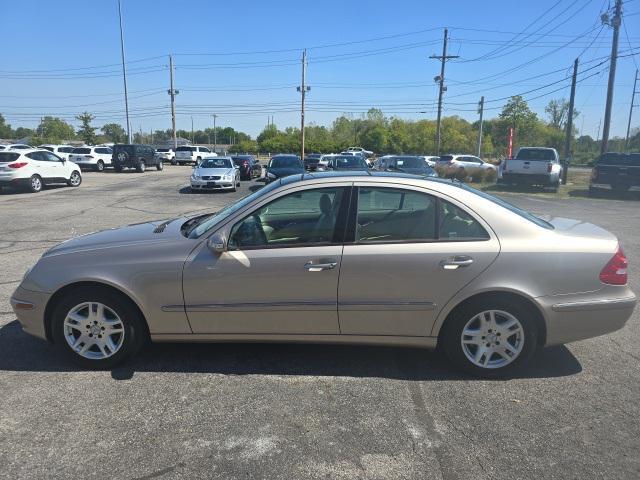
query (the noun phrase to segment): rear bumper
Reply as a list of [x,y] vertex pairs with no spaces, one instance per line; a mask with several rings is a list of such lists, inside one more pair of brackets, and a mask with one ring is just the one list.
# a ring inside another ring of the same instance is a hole
[[616,182],[606,183],[599,181],[590,183],[590,188],[597,189],[601,189],[612,190],[622,188],[628,190],[640,190],[640,184],[636,182]]
[[503,181],[509,183],[531,184],[542,185],[551,185],[556,184],[559,179],[559,175],[549,174],[527,174],[517,173],[503,172],[501,176]]
[[11,297],[10,302],[19,322],[23,330],[27,333],[42,339],[47,339],[45,330],[44,315],[46,305],[52,295],[48,293],[36,292],[18,287]]
[[619,296],[605,296],[598,298],[587,295],[572,295],[570,299],[556,296],[537,298],[547,315],[546,323],[547,332],[545,345],[557,345],[598,336],[613,332],[622,328],[631,316],[637,303],[637,298],[628,287],[624,287]]
[[6,176],[7,177],[0,177],[0,186],[4,186],[19,187],[28,186],[31,178],[14,178]]

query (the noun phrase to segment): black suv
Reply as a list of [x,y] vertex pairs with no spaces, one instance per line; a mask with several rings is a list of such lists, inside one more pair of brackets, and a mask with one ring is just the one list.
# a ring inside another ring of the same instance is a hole
[[120,172],[125,168],[135,168],[138,172],[142,173],[150,166],[156,165],[157,170],[163,170],[163,161],[155,155],[155,149],[149,145],[137,144],[117,144],[113,146],[112,164],[116,172]]

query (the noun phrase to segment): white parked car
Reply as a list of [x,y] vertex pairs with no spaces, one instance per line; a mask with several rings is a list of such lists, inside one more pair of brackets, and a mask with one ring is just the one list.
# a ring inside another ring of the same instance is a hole
[[112,166],[112,151],[110,147],[90,146],[89,146],[75,148],[69,155],[69,160],[78,164],[81,168],[90,169],[101,172],[108,166]]
[[436,164],[448,170],[471,170],[475,169],[492,170],[497,171],[497,167],[490,163],[484,161],[478,157],[470,155],[453,155],[443,155],[439,156]]
[[31,146],[26,144],[7,144],[9,145],[4,145],[4,149],[7,150],[23,150],[31,149],[35,148]]
[[422,155],[424,156],[419,156],[424,159],[428,166],[434,168],[440,158],[441,157],[435,156],[426,156]]
[[359,147],[350,147],[346,150],[349,152],[357,152],[361,153],[366,157],[372,156],[374,152],[363,149],[365,148]]
[[230,190],[235,191],[240,184],[240,170],[234,163],[231,157],[226,157],[210,156],[202,159],[199,164],[194,167],[190,180],[192,191],[209,190]]
[[73,187],[79,186],[82,181],[80,168],[77,164],[59,157],[48,150],[40,149],[20,149],[18,150],[8,150],[0,151],[0,186],[8,186],[27,189],[33,193],[41,191],[44,185],[55,184],[66,184]]
[[208,147],[200,146],[181,146],[176,148],[173,164],[178,164],[193,163],[197,165],[204,157],[218,156],[216,153],[211,151]]
[[46,145],[41,145],[36,148],[47,150],[68,161],[69,154],[77,147],[67,145],[44,144]]
[[157,149],[156,150],[156,156],[164,162],[165,161],[169,161],[173,163],[174,158],[175,156],[175,152],[170,148],[159,148]]

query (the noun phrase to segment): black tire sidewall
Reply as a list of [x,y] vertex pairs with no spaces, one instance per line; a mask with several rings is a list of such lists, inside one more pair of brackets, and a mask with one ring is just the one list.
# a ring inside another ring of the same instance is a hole
[[[442,348],[450,360],[461,369],[475,376],[489,378],[503,378],[512,375],[522,368],[530,359],[537,349],[538,339],[538,334],[535,321],[524,305],[509,299],[502,299],[493,298],[489,299],[479,299],[454,310],[443,327]],[[479,313],[487,310],[501,310],[509,313],[516,317],[523,327],[525,339],[523,349],[518,357],[511,363],[501,368],[491,369],[478,367],[469,361],[462,350],[461,339],[462,330],[468,321]]]
[[[52,335],[55,346],[65,354],[73,362],[85,368],[94,369],[109,369],[121,363],[139,351],[146,340],[146,329],[139,313],[130,300],[121,295],[106,289],[86,287],[80,287],[67,295],[57,304],[52,313]],[[125,330],[124,342],[120,350],[112,356],[105,359],[95,360],[84,358],[74,352],[68,344],[64,336],[64,320],[67,314],[72,308],[81,303],[91,301],[100,302],[112,309],[119,315],[123,323]]]
[[162,161],[159,161],[156,167],[158,171],[162,171],[164,167],[164,165]]

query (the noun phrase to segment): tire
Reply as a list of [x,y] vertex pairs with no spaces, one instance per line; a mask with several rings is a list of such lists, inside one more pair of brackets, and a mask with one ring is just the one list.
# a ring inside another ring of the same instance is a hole
[[141,159],[138,163],[138,164],[136,167],[136,171],[139,173],[144,173],[146,169],[146,165],[144,161],[142,160]]
[[81,185],[82,181],[82,177],[79,172],[74,170],[71,174],[67,184],[72,187],[78,187]]
[[159,161],[157,165],[156,166],[156,167],[158,171],[162,171],[164,169],[164,165],[163,161]]
[[171,165],[175,165],[174,166],[178,164],[176,160],[174,159],[172,160],[171,161]]
[[104,162],[102,160],[98,160],[95,167],[95,171],[99,172],[103,172],[105,168]]
[[42,179],[39,175],[35,174],[30,177],[28,187],[27,187],[29,191],[33,193],[37,193],[41,191],[43,188],[43,183]]
[[[52,334],[55,346],[76,364],[88,369],[110,369],[136,354],[148,339],[146,324],[134,304],[123,295],[101,287],[81,287],[70,292],[58,302],[52,313]],[[99,312],[98,305],[103,305],[103,315],[93,320],[90,318]],[[104,334],[110,328],[121,331],[115,332],[108,336]],[[67,315],[74,313],[74,319],[67,320]],[[84,354],[77,353],[89,345]],[[75,350],[71,347],[74,342],[78,342]],[[111,347],[107,342],[106,338],[111,338]],[[102,349],[97,345],[96,341],[102,343]],[[100,339],[94,341],[99,335]]]
[[200,163],[202,159],[199,155],[196,159],[196,162],[195,160],[194,165],[198,166]]
[[[448,358],[461,369],[475,376],[489,378],[508,377],[527,363],[535,351],[538,343],[538,335],[535,320],[524,305],[514,300],[492,296],[478,299],[463,305],[452,312],[443,327],[441,338],[441,345]],[[463,331],[478,331],[477,335],[463,335]],[[513,326],[505,328],[515,321]],[[478,357],[478,349],[482,350]]]

